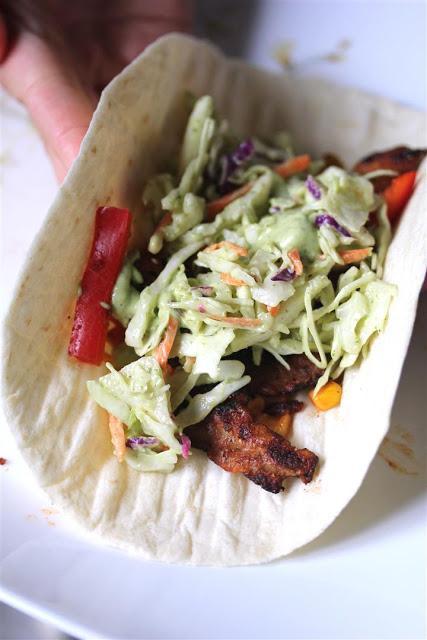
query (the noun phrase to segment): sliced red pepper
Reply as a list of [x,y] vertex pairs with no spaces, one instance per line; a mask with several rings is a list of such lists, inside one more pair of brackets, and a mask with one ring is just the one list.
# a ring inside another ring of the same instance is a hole
[[393,179],[390,184],[383,192],[383,196],[387,204],[387,211],[389,220],[394,222],[399,217],[406,205],[412,193],[414,187],[416,176],[416,171],[409,171],[398,176]]
[[94,236],[90,253],[81,283],[81,293],[77,301],[73,326],[68,350],[68,354],[83,362],[98,365],[104,360],[104,351],[107,333],[109,313],[108,306],[111,301],[112,292],[124,258],[130,231],[131,215],[130,210],[113,207],[99,207],[96,212]]

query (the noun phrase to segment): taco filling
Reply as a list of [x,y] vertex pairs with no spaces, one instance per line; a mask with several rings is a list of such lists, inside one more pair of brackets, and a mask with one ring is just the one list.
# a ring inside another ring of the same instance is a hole
[[68,354],[85,363],[99,364],[105,360],[109,373],[87,384],[90,395],[107,412],[115,456],[140,471],[172,472],[180,457],[187,461],[192,443],[227,472],[240,473],[270,492],[281,492],[285,478],[298,477],[305,483],[311,482],[319,460],[316,452],[295,448],[289,440],[293,416],[306,406],[301,394],[307,393],[316,410],[325,411],[340,404],[342,374],[367,355],[371,341],[383,328],[397,288],[382,280],[383,265],[391,236],[390,220],[395,223],[411,194],[418,166],[426,153],[401,147],[368,157],[347,172],[335,158],[314,159],[307,154],[295,155],[288,135],[282,132],[265,142],[255,137],[239,140],[215,113],[212,98],[205,96],[195,101],[174,168],[149,179],[142,191],[144,215],[150,217],[154,229],[147,246],[127,251],[132,214],[126,209],[99,207],[96,217],[94,239],[78,297]]

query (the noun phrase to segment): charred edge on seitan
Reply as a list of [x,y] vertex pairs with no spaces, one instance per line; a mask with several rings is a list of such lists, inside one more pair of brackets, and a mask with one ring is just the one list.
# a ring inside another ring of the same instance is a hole
[[[399,146],[389,150],[370,154],[357,163],[354,167],[354,171],[363,175],[364,174],[383,169],[395,171],[399,175],[411,171],[417,171],[427,152],[422,149],[412,149],[403,146]],[[382,193],[390,184],[394,176],[381,176],[371,180],[376,193]]]
[[187,430],[195,446],[204,449],[211,460],[227,471],[234,473],[241,473],[266,490],[275,493],[282,491],[284,479],[298,476],[305,484],[311,481],[319,458],[311,450],[294,448],[287,439],[271,430],[262,423],[255,422],[247,406],[250,397],[247,393],[239,392],[214,409],[202,423]]
[[304,355],[292,355],[287,359],[290,369],[286,368],[268,354],[268,356],[264,356],[260,366],[249,365],[246,369],[251,378],[250,388],[251,393],[263,396],[268,403],[268,398],[275,397],[277,402],[289,395],[301,390],[314,387],[322,372],[319,368],[315,365]]

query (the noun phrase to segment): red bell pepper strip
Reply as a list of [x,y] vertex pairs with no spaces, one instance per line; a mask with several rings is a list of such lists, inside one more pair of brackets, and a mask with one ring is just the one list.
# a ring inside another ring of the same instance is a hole
[[387,205],[387,212],[389,220],[392,222],[396,221],[405,207],[412,193],[414,187],[416,176],[416,171],[409,171],[398,176],[393,179],[388,187],[383,192],[383,196]]
[[74,321],[68,350],[68,354],[83,362],[98,365],[104,360],[104,351],[107,333],[109,313],[108,306],[111,301],[112,292],[124,258],[130,231],[131,219],[130,210],[113,207],[99,207],[96,212],[94,236],[90,253],[81,283],[81,292],[76,304]]

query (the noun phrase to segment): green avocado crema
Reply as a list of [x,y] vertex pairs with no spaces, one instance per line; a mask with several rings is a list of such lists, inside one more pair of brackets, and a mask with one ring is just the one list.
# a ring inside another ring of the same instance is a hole
[[267,216],[259,221],[259,233],[256,244],[260,249],[273,244],[280,248],[283,253],[295,248],[298,249],[303,260],[314,261],[320,252],[317,230],[304,213],[300,211],[290,212]]

